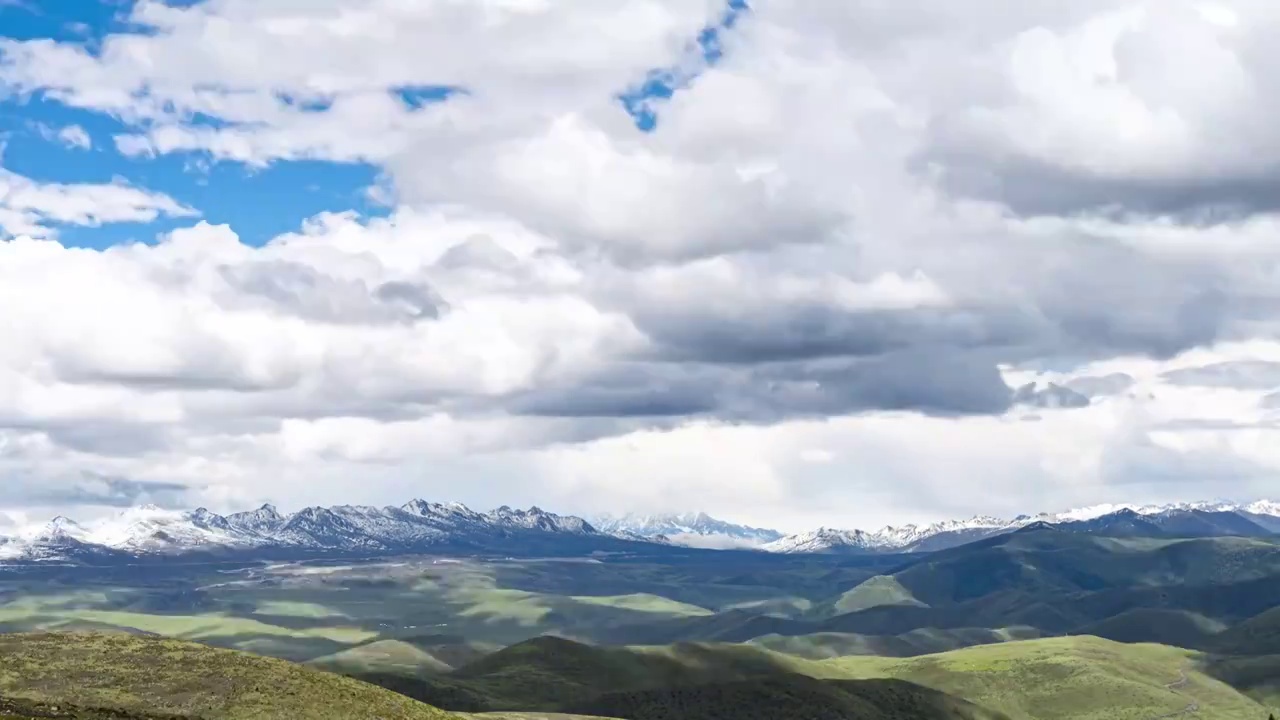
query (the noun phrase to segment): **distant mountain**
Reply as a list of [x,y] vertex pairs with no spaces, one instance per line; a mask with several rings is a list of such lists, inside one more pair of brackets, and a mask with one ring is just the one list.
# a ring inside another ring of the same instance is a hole
[[1099,505],[1052,514],[1024,515],[1010,520],[981,516],[965,520],[940,522],[925,526],[909,525],[898,527],[889,526],[876,531],[821,529],[787,536],[761,546],[762,550],[780,553],[929,552],[946,549],[1040,524],[1080,533],[1118,537],[1201,537],[1224,536],[1260,537],[1280,534],[1280,502],[1259,501],[1253,503],[1205,502],[1158,505]]
[[1265,537],[1280,534],[1280,504],[1268,501],[1243,504],[1217,502],[1146,506],[1104,505],[1006,520],[984,516],[920,525],[890,526],[874,531],[823,528],[785,537],[776,531],[724,522],[703,514],[602,516],[597,524],[575,516],[556,514],[534,507],[524,510],[505,506],[483,513],[464,506],[415,500],[398,507],[349,506],[310,507],[285,515],[270,505],[224,516],[202,508],[190,511],[168,510],[149,505],[131,508],[104,519],[82,524],[63,516],[0,538],[0,563],[77,561],[98,562],[144,557],[161,558],[193,554],[274,557],[358,554],[385,555],[439,552],[578,555],[599,551],[656,551],[670,544],[712,549],[752,548],[774,553],[803,554],[912,553],[934,552],[1041,525],[1077,533],[1116,537]]
[[788,536],[762,546],[763,550],[782,553],[824,553],[856,551],[885,552],[924,552],[951,547],[1016,529],[1022,524],[977,515],[969,520],[945,521],[926,526],[911,525],[899,526],[888,526],[873,532],[858,530],[835,530],[827,528]]
[[600,531],[625,537],[654,540],[664,538],[674,544],[695,547],[714,548],[757,547],[782,538],[783,534],[775,530],[758,528],[726,522],[700,512],[679,514],[628,514],[620,516],[603,515],[592,518],[592,524]]
[[484,514],[457,504],[440,504],[417,500],[400,507],[337,506],[332,508],[309,507],[285,516],[270,505],[251,511],[222,516],[203,508],[192,511],[165,510],[154,506],[133,507],[114,516],[83,525],[63,516],[8,537],[0,537],[0,562],[79,560],[97,558],[181,555],[191,553],[363,553],[386,554],[447,548],[494,549],[517,547],[531,551],[555,551],[558,545],[584,551],[617,545],[621,539],[599,531],[582,518],[554,514],[535,507],[524,511],[504,506]]

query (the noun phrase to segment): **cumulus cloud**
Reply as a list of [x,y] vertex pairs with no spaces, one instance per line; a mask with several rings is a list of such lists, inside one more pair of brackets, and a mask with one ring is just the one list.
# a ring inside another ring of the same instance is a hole
[[59,143],[68,148],[84,150],[92,149],[93,143],[92,138],[82,126],[76,125],[68,125],[61,128],[56,128],[43,123],[38,123],[35,127],[40,136],[49,141]]
[[[717,33],[714,63],[695,39],[723,23],[725,3],[709,0],[398,2],[215,0],[181,6],[142,0],[132,7],[129,26],[92,49],[72,42],[0,40],[0,91],[109,115],[122,124],[113,144],[136,162],[171,154],[258,167],[305,158],[376,165],[389,218],[324,213],[258,248],[242,243],[235,227],[193,224],[149,244],[86,252],[57,244],[55,228],[194,214],[174,199],[123,182],[93,186],[40,183],[0,170],[0,269],[0,299],[8,342],[0,348],[0,467],[23,477],[77,478],[87,468],[137,482],[179,483],[228,506],[258,499],[389,502],[420,493],[486,504],[533,502],[582,510],[709,508],[761,523],[866,523],[978,512],[1033,512],[1076,503],[1145,501],[1252,493],[1279,462],[1268,413],[1280,292],[1273,185],[1280,152],[1269,124],[1278,11],[1262,1],[1029,0],[993,13],[937,0],[757,3]],[[666,88],[640,101],[656,125],[643,133],[620,100],[647,86]]]
[[36,181],[0,167],[0,237],[30,236],[49,237],[56,235],[58,225],[74,225],[94,227],[109,223],[148,222],[162,216],[189,217],[198,214],[165,194],[148,191],[121,181],[102,184],[82,183],[46,183]]

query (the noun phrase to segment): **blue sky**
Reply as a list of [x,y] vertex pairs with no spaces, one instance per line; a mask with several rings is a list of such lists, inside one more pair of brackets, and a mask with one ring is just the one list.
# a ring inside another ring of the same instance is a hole
[[[117,151],[112,138],[128,129],[107,115],[67,107],[38,94],[28,97],[0,96],[0,139],[4,150],[0,167],[41,183],[104,183],[122,179],[135,186],[164,193],[200,213],[200,218],[212,224],[229,224],[246,244],[259,245],[282,233],[296,230],[302,220],[322,212],[354,210],[366,216],[386,215],[390,209],[370,199],[368,189],[379,181],[379,168],[368,164],[319,161],[277,161],[265,168],[251,168],[232,162],[211,162],[203,153],[177,153],[156,157],[126,157]],[[127,22],[129,0],[0,0],[0,36],[21,40],[47,38],[63,42],[84,43],[90,48],[112,33],[142,31]],[[655,68],[643,81],[619,94],[618,100],[633,117],[640,132],[652,131],[660,119],[657,104],[687,86],[693,77],[674,68]],[[66,245],[99,248],[125,242],[153,242],[157,235],[193,222],[192,218],[161,218],[151,223],[113,223],[98,227],[59,226],[59,240]],[[728,0],[722,20],[690,41],[709,65],[720,59],[720,37],[748,8],[747,0]],[[412,107],[443,100],[466,89],[414,87],[398,89],[401,99]],[[93,144],[91,149],[68,146],[53,134],[72,125],[85,129]],[[199,0],[169,0],[169,5],[190,5]]]
[[[72,108],[38,96],[0,98],[0,136],[4,141],[3,168],[40,182],[103,183],[121,177],[136,186],[165,193],[200,212],[200,217],[213,224],[230,223],[245,243],[260,244],[281,233],[296,229],[300,220],[324,211],[354,209],[371,215],[386,211],[369,200],[364,190],[377,180],[377,170],[369,165],[320,162],[283,162],[261,170],[230,163],[208,163],[196,154],[180,154],[151,158],[127,158],[116,151],[112,138],[126,128],[107,115]],[[0,26],[3,36],[21,40],[41,38],[93,44],[110,33],[134,30],[123,19],[129,5],[115,0],[101,2],[49,0],[0,0]],[[60,226],[59,238],[66,245],[97,247],[132,241],[152,242],[157,234],[191,222],[192,218],[160,219],[148,225],[122,223],[93,227]],[[94,145],[91,150],[69,147],[47,134],[73,124],[86,130]]]

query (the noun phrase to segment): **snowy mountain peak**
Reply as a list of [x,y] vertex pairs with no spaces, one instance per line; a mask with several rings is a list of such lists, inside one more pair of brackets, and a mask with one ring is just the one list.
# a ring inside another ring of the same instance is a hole
[[399,507],[339,506],[329,507],[311,506],[285,516],[269,504],[254,510],[223,516],[204,508],[187,511],[164,509],[151,505],[129,508],[115,515],[82,525],[64,516],[24,530],[11,537],[0,537],[0,559],[29,561],[63,559],[79,552],[170,555],[195,551],[222,552],[252,549],[358,552],[422,551],[442,543],[477,544],[516,537],[525,532],[603,536],[582,518],[558,515],[535,507],[525,510],[504,507],[484,515],[459,504],[440,504],[416,500]]
[[562,516],[547,512],[535,506],[527,510],[513,509],[505,505],[488,514],[488,518],[495,524],[542,531],[580,534],[597,532],[595,528],[582,518],[570,516]]
[[789,536],[763,546],[764,550],[786,553],[812,553],[835,552],[847,549],[869,549],[887,551],[930,551],[1020,529],[1070,523],[1086,523],[1106,519],[1109,523],[1128,522],[1142,523],[1148,518],[1176,515],[1185,512],[1231,513],[1280,518],[1280,503],[1264,500],[1243,504],[1219,500],[1215,501],[1177,503],[1161,505],[1103,504],[1054,513],[1042,513],[1034,516],[1024,515],[1008,520],[987,516],[976,516],[967,520],[942,521],[927,526],[907,525],[898,527],[888,526],[874,532],[834,530],[825,528]]
[[518,541],[523,532],[597,538],[603,543],[620,540],[708,547],[753,547],[781,553],[813,553],[846,551],[927,552],[1025,528],[1075,524],[1079,531],[1138,532],[1205,527],[1231,534],[1280,533],[1280,503],[1266,499],[1244,504],[1221,501],[1148,505],[1120,504],[1099,505],[1050,514],[1022,515],[1010,521],[984,516],[919,525],[888,526],[873,532],[824,528],[785,537],[775,531],[728,523],[702,513],[600,517],[597,526],[579,517],[552,513],[535,506],[525,510],[503,506],[484,514],[455,503],[445,504],[414,500],[400,507],[349,506],[309,507],[285,516],[270,505],[224,517],[203,507],[188,511],[163,509],[152,505],[129,508],[113,516],[82,524],[62,516],[0,538],[0,557],[6,561],[60,560],[89,553],[104,556],[257,550],[323,552],[423,552],[441,546],[485,547],[487,543]]
[[841,530],[822,527],[815,530],[785,537],[762,546],[763,550],[782,553],[816,553],[848,548],[865,549],[873,546],[870,535],[861,530]]
[[1244,511],[1252,514],[1276,517],[1280,517],[1280,502],[1276,502],[1267,500],[1261,500],[1243,506]]
[[783,534],[771,529],[759,528],[722,521],[703,512],[673,514],[643,514],[631,513],[620,516],[602,515],[592,518],[592,523],[603,532],[624,536],[656,540],[664,538],[673,544],[698,547],[726,548],[737,547],[757,547],[782,538]]

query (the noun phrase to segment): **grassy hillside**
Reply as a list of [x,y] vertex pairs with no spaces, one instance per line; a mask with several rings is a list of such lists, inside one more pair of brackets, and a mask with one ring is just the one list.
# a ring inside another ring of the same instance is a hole
[[816,660],[855,655],[906,657],[938,653],[973,646],[1039,638],[1041,634],[1036,629],[1027,627],[1001,629],[963,628],[942,630],[930,628],[910,631],[899,635],[885,636],[850,633],[821,633],[797,636],[770,635],[752,639],[749,644],[798,657]]
[[1185,540],[1160,540],[1098,537],[1051,530],[1038,530],[1014,533],[935,553],[892,575],[914,600],[932,606],[960,603],[1003,591],[1016,590],[1027,595],[1045,595],[1096,591],[1119,588],[1145,588],[1174,585],[1197,586],[1236,583],[1280,575],[1280,544],[1273,540],[1222,537]]
[[819,664],[750,646],[683,644],[661,647],[627,648],[598,648],[550,636],[521,643],[493,654],[445,676],[433,678],[381,678],[390,687],[428,699],[443,706],[468,711],[510,711],[519,708],[641,720],[668,718],[686,720],[722,718],[737,720],[803,718],[811,720],[914,718],[921,720],[999,720],[1005,716],[987,712],[963,700],[905,682],[818,680],[811,675],[825,671]]
[[0,695],[11,705],[5,710],[13,716],[98,718],[125,717],[153,719],[189,718],[250,720],[288,717],[341,720],[358,717],[391,720],[443,720],[453,715],[364,683],[285,662],[178,641],[121,634],[76,634],[0,635]]
[[1200,653],[1166,646],[1125,644],[1087,636],[1008,642],[909,658],[847,656],[819,661],[772,651],[753,644],[681,644],[657,647],[617,648],[593,647],[558,638],[541,638],[506,649],[439,678],[397,679],[395,688],[444,708],[469,711],[536,710],[574,712],[635,718],[719,717],[709,709],[716,697],[735,707],[776,707],[781,718],[797,697],[837,713],[848,711],[837,691],[826,685],[798,681],[797,677],[826,681],[891,679],[906,681],[1002,713],[1012,720],[1147,720],[1196,706],[1201,720],[1265,719],[1266,680],[1259,668],[1252,668],[1252,699],[1223,682],[1228,669],[1243,677],[1247,668],[1207,669]]
[[791,672],[803,661],[746,646],[704,646],[688,644],[654,648],[607,648],[590,646],[555,637],[544,637],[521,643],[485,657],[448,675],[445,680],[453,688],[461,688],[487,698],[487,710],[558,710],[610,691],[668,687],[696,683],[738,680]]
[[887,680],[850,681],[823,681],[796,675],[749,681],[708,684],[647,691],[609,693],[584,704],[582,711],[624,717],[634,720],[847,720],[1006,720],[1004,715],[936,691],[906,682]]
[[1234,655],[1280,655],[1280,605],[1249,619],[1220,634],[1213,643],[1213,649],[1221,654]]
[[436,674],[451,671],[453,667],[428,652],[408,643],[396,640],[381,640],[310,660],[307,664],[322,669],[336,672],[401,674],[413,677],[425,674]]
[[1138,608],[1074,629],[1073,634],[1095,636],[1126,643],[1156,643],[1191,649],[1206,649],[1227,626],[1222,623],[1189,611],[1154,608]]
[[1200,665],[1202,671],[1238,689],[1259,702],[1280,710],[1280,655],[1268,655],[1249,657],[1211,657],[1204,660]]
[[832,603],[832,614],[855,612],[881,606],[907,605],[912,606],[927,606],[917,599],[893,576],[876,576],[865,581],[840,596]]
[[968,648],[938,655],[906,659],[850,657],[822,662],[830,677],[897,678],[912,681],[1003,712],[1015,720],[1142,720],[1170,716],[1194,705],[1201,720],[1231,720],[1266,719],[1267,708],[1199,669],[1195,652],[1158,645],[1128,645],[1095,638],[1073,636]]

